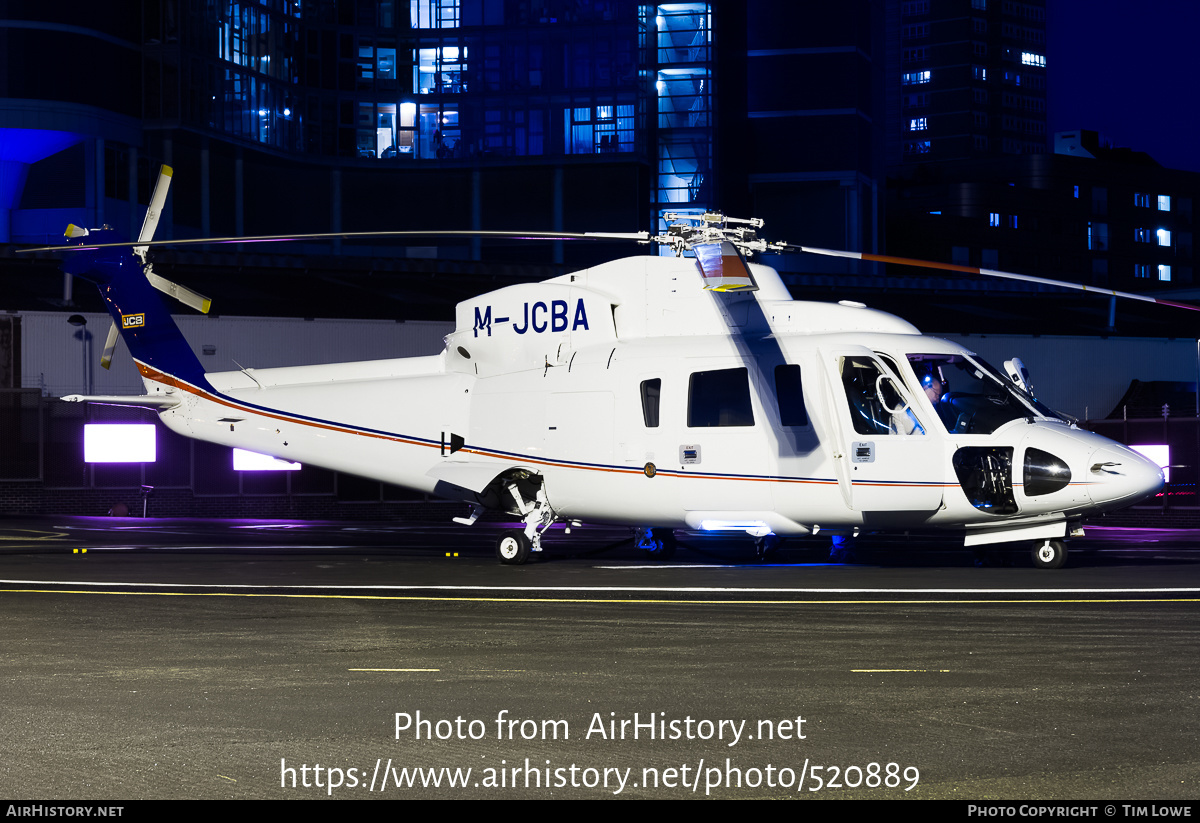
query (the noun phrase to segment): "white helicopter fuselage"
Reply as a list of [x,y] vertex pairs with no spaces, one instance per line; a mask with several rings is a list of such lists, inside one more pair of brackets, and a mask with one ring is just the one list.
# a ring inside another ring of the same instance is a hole
[[[439,356],[205,374],[208,386],[192,385],[139,362],[149,394],[178,402],[160,418],[179,434],[391,483],[451,498],[513,508],[502,484],[516,475],[536,476],[551,519],[656,527],[743,530],[755,536],[931,527],[965,529],[968,544],[1063,537],[1083,515],[1129,504],[1161,487],[1161,471],[1144,457],[1042,410],[996,382],[996,397],[980,400],[992,384],[988,369],[948,341],[923,336],[905,320],[857,305],[793,301],[776,272],[759,264],[751,267],[758,291],[726,294],[700,289],[700,272],[691,258],[632,257],[537,284],[514,285],[458,304],[456,330]],[[950,379],[950,391],[938,398],[923,390],[920,371],[964,376]],[[976,385],[975,394],[954,396],[954,379]],[[979,402],[1010,408],[1000,416]]]

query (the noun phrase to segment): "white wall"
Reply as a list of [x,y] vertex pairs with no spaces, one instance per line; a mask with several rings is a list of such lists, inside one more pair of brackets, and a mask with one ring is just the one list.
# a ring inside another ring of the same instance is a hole
[[[1030,372],[1035,395],[1049,406],[1079,418],[1102,418],[1111,412],[1128,388],[1131,380],[1197,382],[1197,341],[1149,338],[1037,337],[1030,335],[939,335],[977,353],[999,370],[1005,361],[1017,356],[1023,360]],[[1177,410],[1180,416],[1195,414],[1195,408]]]
[[[428,355],[441,352],[444,337],[453,331],[453,322],[362,320],[345,320],[237,317],[175,316],[176,322],[207,371],[237,370],[234,360],[248,369]],[[41,388],[49,397],[75,393],[110,394],[142,394],[143,386],[123,341],[118,343],[110,372],[101,368],[99,362],[111,320],[107,314],[86,314],[89,341],[81,337],[81,330],[66,323],[68,314],[57,312],[21,312],[22,340],[21,365],[22,386]],[[215,347],[215,355],[203,354],[205,345]]]

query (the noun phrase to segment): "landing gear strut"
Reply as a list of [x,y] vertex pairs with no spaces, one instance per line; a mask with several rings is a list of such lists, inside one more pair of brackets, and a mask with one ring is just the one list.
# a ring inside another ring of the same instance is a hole
[[1062,540],[1043,540],[1035,543],[1032,554],[1034,566],[1038,568],[1051,569],[1061,568],[1066,563],[1067,549]]
[[768,534],[754,537],[755,558],[759,561],[763,561],[768,559],[777,552],[785,539],[775,534]]
[[509,481],[505,488],[516,504],[516,513],[520,515],[525,524],[523,529],[510,530],[502,533],[497,542],[497,556],[501,563],[508,565],[522,565],[528,560],[531,552],[541,552],[541,536],[557,518],[549,503],[541,476],[532,474],[522,474]]

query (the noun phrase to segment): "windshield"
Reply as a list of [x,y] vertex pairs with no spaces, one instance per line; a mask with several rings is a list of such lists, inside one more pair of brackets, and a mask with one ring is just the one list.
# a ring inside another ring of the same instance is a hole
[[1044,417],[1063,420],[1059,415],[1003,377],[992,367],[980,359],[964,355],[926,354],[909,354],[908,360],[921,386],[949,433],[989,434],[1012,420],[1025,418]]

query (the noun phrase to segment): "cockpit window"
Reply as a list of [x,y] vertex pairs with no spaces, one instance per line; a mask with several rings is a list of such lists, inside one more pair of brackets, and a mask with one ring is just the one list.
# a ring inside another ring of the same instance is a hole
[[964,355],[924,354],[909,354],[908,359],[921,386],[948,432],[967,434],[989,434],[1011,420],[1036,417],[1063,418],[999,375],[997,371],[982,360]]

